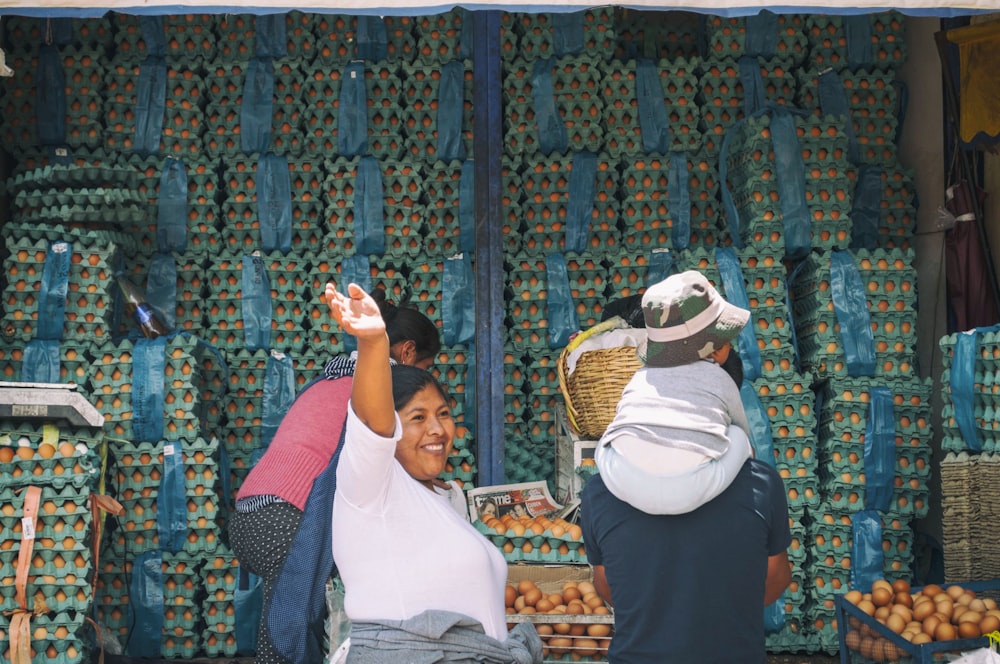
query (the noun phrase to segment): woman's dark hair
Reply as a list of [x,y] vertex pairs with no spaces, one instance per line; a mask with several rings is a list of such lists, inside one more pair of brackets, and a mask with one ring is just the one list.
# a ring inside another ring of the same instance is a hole
[[450,405],[450,397],[438,381],[428,372],[415,366],[395,364],[392,367],[392,389],[394,405],[394,409],[398,411],[406,406],[416,393],[429,386],[435,387],[446,403]]
[[397,306],[386,299],[385,289],[375,288],[371,294],[378,306],[385,324],[390,346],[399,342],[411,340],[415,342],[417,362],[436,356],[440,350],[441,344],[440,336],[437,328],[433,322],[418,310],[407,305],[406,298]]

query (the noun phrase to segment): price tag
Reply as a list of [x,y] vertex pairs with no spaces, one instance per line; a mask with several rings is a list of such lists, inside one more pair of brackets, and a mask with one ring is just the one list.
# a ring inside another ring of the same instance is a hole
[[171,456],[175,454],[175,447],[172,443],[170,444],[165,444],[163,449],[164,455]]
[[30,517],[22,517],[21,521],[22,527],[22,541],[29,541],[35,539],[35,528],[34,519]]

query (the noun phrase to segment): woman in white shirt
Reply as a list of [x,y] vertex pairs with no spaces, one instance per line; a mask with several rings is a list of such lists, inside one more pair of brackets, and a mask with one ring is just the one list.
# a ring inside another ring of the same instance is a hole
[[400,653],[434,650],[479,657],[474,661],[531,664],[541,661],[541,643],[532,625],[523,623],[508,635],[504,599],[507,566],[500,551],[461,517],[434,488],[434,480],[442,474],[452,449],[455,427],[447,395],[429,372],[406,365],[389,366],[389,346],[384,323],[375,301],[356,284],[349,284],[347,297],[328,284],[324,295],[333,316],[344,330],[357,338],[358,350],[344,445],[339,462],[333,512],[333,555],[345,587],[345,609],[352,622],[349,662],[399,662]]

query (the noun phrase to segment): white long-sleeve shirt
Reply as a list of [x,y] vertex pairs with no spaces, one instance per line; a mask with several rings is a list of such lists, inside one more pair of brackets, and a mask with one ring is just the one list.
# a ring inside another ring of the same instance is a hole
[[455,510],[447,498],[415,481],[395,459],[395,447],[403,429],[397,415],[394,437],[381,438],[364,425],[349,406],[345,441],[337,469],[337,485],[333,509],[333,555],[345,587],[345,610],[352,621],[406,619],[429,609],[456,611],[481,622],[488,635],[503,642],[507,637],[504,593],[508,568],[500,551]]

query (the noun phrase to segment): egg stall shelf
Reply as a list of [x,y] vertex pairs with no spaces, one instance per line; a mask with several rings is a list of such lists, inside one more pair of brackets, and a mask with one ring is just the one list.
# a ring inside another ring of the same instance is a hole
[[[898,661],[910,664],[931,664],[935,662],[948,661],[945,657],[991,646],[988,636],[955,639],[918,644],[912,643],[890,629],[847,599],[845,594],[836,596],[837,623],[839,627],[840,659],[841,664],[860,664],[872,661]],[[986,581],[974,581],[940,585],[943,590],[956,586],[973,592],[979,597],[988,597],[996,600],[1000,595],[1000,578]],[[857,636],[866,629],[878,645],[878,652],[863,653],[859,643],[851,643],[851,631]],[[923,588],[912,588],[913,593],[919,593]]]
[[[531,623],[543,640],[543,664],[557,664],[568,661],[607,662],[607,651],[614,633],[614,612],[598,596],[592,582],[590,567],[578,565],[552,565],[516,563],[508,565],[508,626],[512,628],[516,623]],[[543,601],[554,600],[551,610],[542,607]],[[528,604],[529,611],[518,610],[522,599]],[[536,599],[527,599],[531,591],[536,594]],[[577,595],[571,595],[570,590],[577,590]]]

